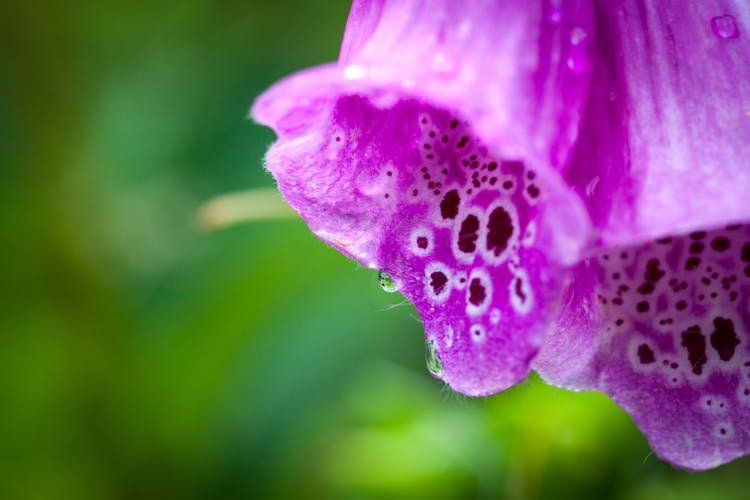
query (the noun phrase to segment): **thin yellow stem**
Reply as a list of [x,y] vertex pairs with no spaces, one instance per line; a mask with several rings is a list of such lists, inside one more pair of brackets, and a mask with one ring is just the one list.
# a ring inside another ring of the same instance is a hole
[[199,226],[206,231],[215,231],[238,224],[262,220],[291,219],[299,217],[287,204],[275,188],[259,188],[239,192],[222,194],[208,200],[199,207],[196,216]]

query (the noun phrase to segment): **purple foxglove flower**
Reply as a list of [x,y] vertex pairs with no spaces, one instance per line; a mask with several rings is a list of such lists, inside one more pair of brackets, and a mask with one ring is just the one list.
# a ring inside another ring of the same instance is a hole
[[750,47],[745,31],[750,25],[750,6],[740,2],[549,0],[393,2],[354,1],[338,63],[305,70],[278,83],[256,101],[251,114],[279,135],[265,159],[284,196],[320,238],[370,268],[383,270],[401,293],[414,303],[425,324],[429,369],[456,390],[473,396],[497,393],[524,378],[532,366],[549,382],[574,389],[597,389],[608,393],[633,416],[660,456],[679,466],[696,469],[711,467],[750,451],[750,427],[744,419],[750,404],[750,369],[747,331],[750,275],[750,179]]

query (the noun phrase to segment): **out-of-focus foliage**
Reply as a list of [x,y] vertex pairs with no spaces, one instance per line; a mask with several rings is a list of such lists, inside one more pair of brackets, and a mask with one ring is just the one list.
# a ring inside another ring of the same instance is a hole
[[198,230],[194,214],[203,201],[221,192],[272,185],[260,160],[273,135],[245,119],[251,100],[271,83],[292,70],[335,59],[348,8],[344,2],[294,1],[17,1],[0,9],[0,203],[2,266],[0,299],[0,499],[249,498],[523,498],[610,497],[626,499],[741,498],[747,494],[747,459],[698,476],[674,470],[655,459],[627,416],[600,394],[571,394],[549,388],[535,378],[499,396],[473,401],[451,393],[425,372],[421,328],[410,306],[397,307],[401,297],[380,292],[374,271],[364,270],[316,240],[299,220],[257,222],[210,234]]

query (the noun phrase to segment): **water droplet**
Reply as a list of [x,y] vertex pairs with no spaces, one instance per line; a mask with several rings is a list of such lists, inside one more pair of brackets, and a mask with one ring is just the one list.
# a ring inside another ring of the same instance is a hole
[[547,19],[549,23],[554,24],[559,24],[562,19],[562,9],[561,0],[549,0],[549,7],[547,15]]
[[600,180],[600,176],[595,176],[590,180],[585,189],[586,195],[591,198],[594,194],[596,188]]
[[434,72],[443,75],[450,75],[456,72],[456,65],[454,61],[443,53],[439,52],[432,57],[431,62],[431,67]]
[[573,73],[580,74],[587,70],[589,65],[589,37],[586,31],[582,28],[578,27],[574,27],[571,31],[569,36],[570,44],[568,49],[567,66]]
[[727,14],[727,15],[718,16],[711,19],[711,26],[712,30],[717,37],[723,39],[738,38],[740,34],[735,20],[733,16]]
[[429,371],[432,375],[438,377],[442,374],[444,370],[441,362],[438,356],[433,343],[430,339],[427,339],[425,343],[425,350],[426,364]]
[[379,269],[378,274],[378,283],[382,290],[386,292],[390,293],[399,292],[397,287],[390,276],[385,272]]
[[364,67],[360,65],[348,65],[344,70],[344,77],[349,80],[359,80],[364,78],[366,72]]

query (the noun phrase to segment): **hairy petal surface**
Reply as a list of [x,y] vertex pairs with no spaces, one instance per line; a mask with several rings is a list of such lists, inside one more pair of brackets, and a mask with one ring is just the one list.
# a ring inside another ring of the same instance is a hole
[[748,348],[748,302],[750,298],[750,239],[749,235],[750,207],[746,200],[750,185],[750,53],[750,9],[746,2],[617,1],[595,3],[595,69],[579,142],[566,176],[584,198],[595,225],[601,230],[600,246],[610,248],[577,265],[575,281],[568,288],[555,333],[547,340],[534,366],[548,382],[577,390],[596,389],[607,393],[633,416],[659,456],[681,467],[697,470],[713,467],[750,452],[750,427],[747,418],[750,395],[750,352]]
[[560,255],[546,249],[559,247],[559,231],[572,224],[572,232],[586,221],[567,197],[566,187],[542,182],[536,172],[521,160],[503,159],[493,154],[463,120],[416,100],[403,99],[390,108],[378,108],[362,95],[339,97],[331,114],[331,121],[298,140],[277,142],[268,153],[267,161],[289,203],[298,209],[316,235],[370,267],[387,271],[402,294],[414,303],[424,322],[427,339],[443,368],[433,373],[461,392],[473,395],[489,394],[506,388],[524,378],[557,310],[565,270],[559,262]]
[[282,194],[320,238],[368,267],[388,272],[401,292],[416,305],[425,326],[433,373],[462,393],[484,396],[504,389],[524,378],[557,312],[568,265],[577,261],[591,234],[588,218],[578,196],[563,182],[560,171],[573,143],[589,78],[590,3],[577,1],[531,6],[526,2],[354,2],[339,64],[313,68],[283,80],[258,99],[252,108],[253,117],[275,129],[279,138],[267,153],[267,166],[277,180]]

